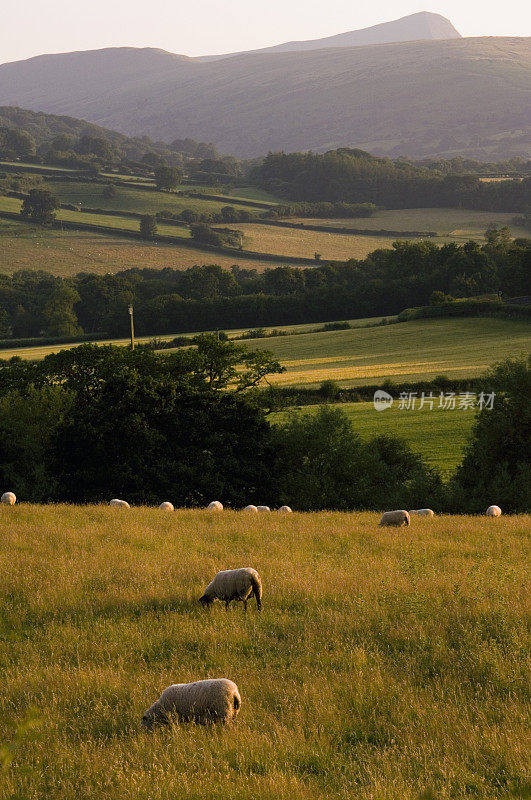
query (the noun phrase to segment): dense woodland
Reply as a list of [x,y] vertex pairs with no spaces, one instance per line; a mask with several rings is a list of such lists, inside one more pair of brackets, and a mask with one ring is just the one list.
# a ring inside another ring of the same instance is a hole
[[[323,202],[371,203],[387,208],[444,207],[477,209],[491,211],[507,211],[524,212],[531,204],[531,177],[495,182],[482,182],[474,173],[454,171],[450,168],[451,162],[433,162],[434,169],[407,161],[375,157],[363,151],[343,148],[320,155],[312,153],[270,153],[259,166],[252,169],[251,177],[261,187],[282,197],[296,201]],[[529,163],[521,165],[522,174],[529,171]]]
[[392,249],[377,250],[364,259],[306,268],[275,267],[261,272],[234,266],[230,271],[215,265],[194,267],[186,270],[168,269],[132,269],[115,274],[97,275],[84,273],[63,279],[44,272],[20,271],[11,276],[0,275],[0,337],[74,336],[83,333],[121,336],[126,334],[128,324],[127,305],[134,304],[137,333],[145,335],[222,328],[297,323],[394,314],[408,307],[427,305],[435,291],[459,299],[498,291],[511,298],[531,294],[531,239],[511,240],[507,229],[489,231],[484,246],[472,242],[439,246],[429,241],[414,242],[395,242]]

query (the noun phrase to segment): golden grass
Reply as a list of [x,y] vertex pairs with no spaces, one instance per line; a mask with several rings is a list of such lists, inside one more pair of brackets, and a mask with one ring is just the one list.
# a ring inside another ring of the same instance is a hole
[[[430,790],[435,798],[492,798],[524,797],[527,765],[525,705],[528,683],[525,669],[529,517],[445,517],[415,520],[408,530],[379,529],[375,513],[247,516],[233,511],[215,515],[183,510],[173,514],[142,508],[122,513],[108,507],[22,506],[1,508],[0,562],[2,601],[0,656],[2,671],[0,741],[13,741],[13,728],[33,707],[42,725],[27,742],[23,740],[1,775],[0,798],[32,800],[136,800],[201,799],[334,800],[414,800]],[[141,713],[168,683],[225,675],[237,682],[244,702],[236,723],[223,731],[183,725],[148,736],[139,729]],[[203,611],[196,599],[217,569],[249,564],[261,571],[264,587],[264,611]]]

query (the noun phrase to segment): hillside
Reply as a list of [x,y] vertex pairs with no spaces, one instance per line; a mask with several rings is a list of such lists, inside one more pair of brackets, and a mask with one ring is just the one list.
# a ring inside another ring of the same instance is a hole
[[221,151],[249,157],[262,155],[269,150],[331,149],[338,146],[357,146],[374,153],[419,156],[461,154],[491,159],[531,153],[528,106],[531,94],[531,49],[526,38],[478,38],[327,49],[304,52],[249,54],[207,64],[158,50],[122,48],[44,56],[0,66],[0,102],[57,114],[70,114],[136,137],[144,134],[167,141],[188,137],[215,142]]
[[[347,47],[420,40],[436,40],[460,38],[460,35],[450,21],[441,15],[427,12],[419,12],[399,19],[365,28],[314,40],[294,41],[246,52],[261,53],[312,50],[333,47]],[[223,55],[200,57],[200,61],[217,60],[242,53],[232,53]]]

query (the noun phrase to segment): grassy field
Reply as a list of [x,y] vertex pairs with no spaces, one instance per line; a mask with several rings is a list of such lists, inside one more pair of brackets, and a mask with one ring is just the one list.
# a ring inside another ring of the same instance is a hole
[[[475,409],[459,410],[457,402],[455,410],[439,409],[437,397],[431,410],[426,403],[422,409],[418,400],[414,410],[398,409],[398,398],[396,397],[393,407],[383,412],[376,412],[372,402],[344,403],[335,405],[348,415],[355,431],[363,438],[369,438],[379,435],[394,435],[406,440],[414,452],[419,454],[446,479],[452,474],[462,461],[464,448],[473,425]],[[304,406],[300,410],[292,409],[272,416],[273,421],[284,421],[288,415],[295,413],[310,413],[317,407],[313,406]]]
[[285,255],[302,256],[308,258],[313,258],[316,252],[320,254],[323,261],[330,260],[346,260],[352,258],[362,259],[375,250],[381,248],[388,248],[392,246],[393,239],[389,237],[353,236],[338,234],[311,231],[249,223],[237,223],[236,227],[244,233],[244,247],[251,250],[274,253],[281,252]]
[[[38,226],[0,219],[0,272],[11,274],[21,269],[42,270],[64,277],[83,271],[100,274],[113,273],[134,267],[186,269],[193,266],[214,263],[228,269],[235,264],[248,269],[255,269],[259,271],[283,264],[282,260],[275,262],[250,259],[237,253],[226,255],[166,244],[153,244],[105,234],[71,231],[48,230]],[[172,235],[186,235],[186,229],[173,226]],[[83,215],[76,212],[70,212],[75,220],[90,216],[95,224],[94,215]],[[128,224],[135,223],[138,228],[138,221],[129,219]],[[8,198],[0,198],[0,203]]]
[[[528,797],[526,630],[529,517],[442,517],[431,520],[416,519],[408,530],[378,529],[376,513],[245,516],[233,511],[213,516],[205,512],[134,509],[123,514],[107,507],[23,506],[0,509],[10,534],[0,539],[2,609],[0,647],[2,674],[0,742],[13,743],[16,726],[33,719],[31,731],[18,730],[19,745],[1,773],[1,800],[165,800],[182,797],[188,800],[414,800],[434,798],[497,800]],[[169,683],[224,676],[238,683],[243,707],[233,726],[214,730],[185,724],[148,735],[139,727],[142,713]],[[217,569],[251,564],[261,572],[264,590],[263,612],[201,608],[196,600]]]
[[431,379],[442,374],[459,379],[481,375],[494,361],[529,351],[531,344],[531,327],[528,323],[497,319],[468,318],[464,319],[435,319],[415,321],[393,325],[271,339],[258,339],[245,342],[249,347],[271,350],[287,369],[285,373],[271,377],[271,382],[280,385],[314,386],[327,379],[333,379],[345,386],[353,386],[379,383],[389,379],[395,382]]
[[484,240],[484,234],[487,228],[508,225],[516,237],[531,236],[531,230],[512,226],[513,213],[487,212],[463,209],[439,208],[417,208],[411,209],[379,211],[372,218],[315,220],[301,219],[295,221],[310,224],[325,224],[331,227],[348,227],[374,230],[383,229],[401,231],[434,231],[439,234],[437,238],[430,240],[439,244],[451,241],[462,243],[470,239]]
[[158,211],[167,210],[177,213],[187,208],[200,212],[207,212],[218,213],[221,208],[230,204],[242,209],[251,210],[246,206],[239,206],[236,200],[224,202],[185,197],[175,193],[137,190],[120,186],[116,188],[116,197],[107,200],[102,194],[104,186],[97,184],[70,182],[66,183],[54,182],[49,185],[50,190],[64,203],[77,204],[81,203],[81,207],[99,208],[117,211],[123,210],[154,214]]

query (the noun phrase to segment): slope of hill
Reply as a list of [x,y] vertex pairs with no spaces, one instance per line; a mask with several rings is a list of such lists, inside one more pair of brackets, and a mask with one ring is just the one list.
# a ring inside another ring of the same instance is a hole
[[[298,41],[293,41],[274,46],[246,52],[256,53],[298,51],[319,49],[333,47],[347,47],[419,40],[436,40],[460,38],[460,34],[448,19],[438,14],[427,12],[420,12],[399,19],[365,28],[314,40]],[[243,53],[226,54],[202,57],[196,60],[204,61],[217,60]]]
[[459,154],[491,159],[530,154],[529,112],[531,93],[531,49],[526,38],[478,38],[327,49],[305,52],[247,54],[207,64],[152,49],[124,48],[47,56],[0,66],[0,102],[54,113],[74,115],[131,135],[146,135],[168,141],[186,137],[214,141],[223,151],[242,156],[259,156],[270,150],[331,149],[340,146],[356,146],[378,154],[421,156]]

